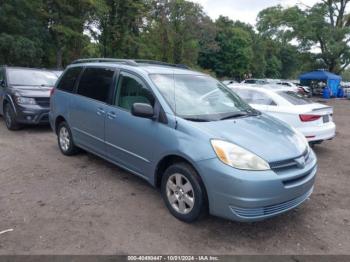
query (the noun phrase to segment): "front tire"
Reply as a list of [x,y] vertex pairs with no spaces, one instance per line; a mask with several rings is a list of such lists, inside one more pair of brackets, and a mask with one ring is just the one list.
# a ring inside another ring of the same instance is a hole
[[9,103],[6,103],[4,109],[4,118],[7,129],[13,131],[21,129],[19,124],[16,120],[15,117],[15,113],[13,109]]
[[57,129],[57,133],[58,145],[62,153],[67,156],[71,156],[77,154],[79,150],[75,145],[73,141],[73,139],[71,131],[67,123],[65,122],[61,122],[58,127]]
[[162,178],[161,189],[162,196],[165,203],[171,214],[180,220],[187,223],[191,223],[196,221],[203,217],[207,212],[207,200],[204,186],[200,178],[194,169],[189,165],[185,163],[176,163],[167,168]]

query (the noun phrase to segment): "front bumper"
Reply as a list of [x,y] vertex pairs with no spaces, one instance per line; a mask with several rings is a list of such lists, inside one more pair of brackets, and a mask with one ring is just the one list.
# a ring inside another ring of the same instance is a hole
[[16,108],[16,120],[18,123],[25,124],[48,124],[49,122],[49,108],[45,108],[35,105],[29,106],[21,106],[17,105]]
[[209,211],[213,215],[236,221],[249,222],[258,221],[281,214],[298,206],[308,199],[313,190],[317,169],[317,159],[312,151],[309,160],[304,168],[286,168],[276,171],[271,170],[267,171],[250,171],[238,170],[224,164],[217,159],[206,160],[198,162],[197,168],[203,179],[207,191],[209,203]]

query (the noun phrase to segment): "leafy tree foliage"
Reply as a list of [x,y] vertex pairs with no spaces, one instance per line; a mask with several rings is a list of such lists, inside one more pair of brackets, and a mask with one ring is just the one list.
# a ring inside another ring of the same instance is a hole
[[253,56],[251,35],[245,29],[241,24],[236,24],[227,18],[221,16],[215,23],[217,31],[215,41],[217,42],[218,48],[214,49],[209,53],[203,53],[204,57],[199,60],[202,62],[201,66],[212,70],[220,77],[228,76],[229,77],[243,77],[249,70],[250,62]]
[[332,72],[341,73],[350,63],[350,52],[349,48],[350,34],[350,14],[346,13],[350,0],[323,0],[313,6],[303,9],[296,6],[285,9],[279,6],[268,8],[259,13],[257,30],[263,35],[279,41],[283,43],[295,40],[299,42],[299,50],[303,52],[310,51],[317,46],[321,51],[317,58],[321,59],[324,67]]
[[42,2],[38,1],[29,2],[31,1],[16,0],[10,1],[0,0],[0,63],[2,64],[26,66],[33,65],[41,65],[41,58],[44,52],[42,39],[45,34],[40,18],[39,10]]
[[118,0],[105,0],[105,9],[101,16],[97,18],[99,21],[99,30],[101,34],[98,40],[101,43],[103,56],[108,57],[129,58],[138,57],[140,46],[142,45],[140,35],[144,26],[143,18],[145,17],[145,12],[148,11],[148,3],[141,0],[126,0],[122,1]]
[[346,71],[345,69],[342,75],[344,81],[346,81],[350,82],[350,69],[346,69]]
[[[222,78],[269,77],[294,78],[302,71],[325,67],[334,72],[340,72],[350,63],[349,38],[350,15],[346,12],[349,0],[322,0],[314,6],[304,9],[295,6],[287,9],[277,6],[266,9],[259,14],[257,28],[225,17],[220,17],[215,21],[208,17],[201,6],[188,0],[10,0],[0,0],[0,64],[62,68],[76,58],[87,57],[109,57],[151,59],[180,64],[186,64]],[[319,54],[312,52],[317,44],[322,52]]]

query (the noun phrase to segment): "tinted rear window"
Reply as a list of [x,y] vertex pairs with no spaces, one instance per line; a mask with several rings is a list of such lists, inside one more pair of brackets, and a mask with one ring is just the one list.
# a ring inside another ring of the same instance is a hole
[[301,95],[297,93],[290,91],[282,91],[277,93],[289,102],[294,105],[300,105],[311,104],[312,102],[306,98],[305,98]]
[[57,76],[53,73],[48,71],[40,70],[13,68],[9,68],[7,72],[8,77],[8,81],[10,85],[26,86],[46,86],[53,87],[55,84],[57,80]]
[[114,70],[106,68],[86,68],[80,80],[77,93],[83,96],[103,102],[107,102],[108,97],[110,93],[110,89],[112,86]]
[[67,70],[65,74],[64,74],[57,87],[58,89],[69,92],[73,92],[74,87],[77,79],[79,76],[82,69],[81,67],[75,67]]

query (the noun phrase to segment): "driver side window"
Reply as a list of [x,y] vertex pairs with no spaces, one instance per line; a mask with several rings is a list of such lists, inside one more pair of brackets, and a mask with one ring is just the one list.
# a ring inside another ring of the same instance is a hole
[[132,105],[135,103],[143,103],[151,105],[153,108],[155,100],[153,95],[141,79],[133,75],[125,73],[121,73],[118,84],[117,95],[115,103],[117,106],[127,110],[127,111],[131,111]]

